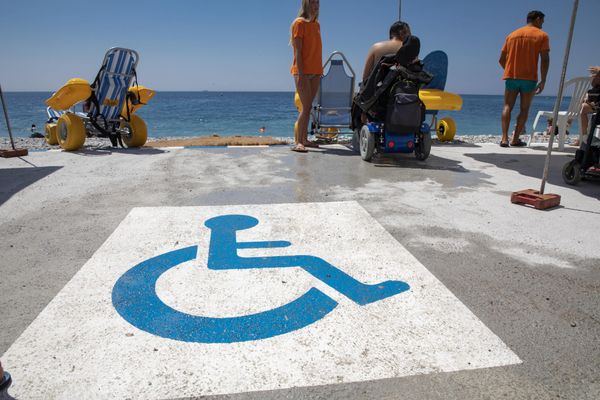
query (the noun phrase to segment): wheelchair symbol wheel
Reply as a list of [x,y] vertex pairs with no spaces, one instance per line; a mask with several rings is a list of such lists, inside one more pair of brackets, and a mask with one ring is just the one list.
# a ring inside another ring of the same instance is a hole
[[[305,327],[321,319],[334,310],[338,303],[318,289],[312,288],[296,299],[280,307],[255,314],[226,318],[203,317],[180,312],[166,305],[156,294],[156,283],[163,273],[181,264],[195,259],[199,246],[191,246],[159,255],[136,265],[119,278],[113,288],[112,295],[113,306],[124,319],[136,327],[154,335],[179,341],[205,343],[232,343],[264,339],[288,333]],[[238,257],[237,249],[286,247],[292,244],[284,241],[250,242],[237,242],[236,231],[252,228],[258,224],[258,219],[243,215],[225,215],[209,219],[205,225],[212,230],[208,258],[208,268],[214,270],[272,268],[301,268],[360,305],[372,303],[408,290],[410,285],[400,281],[387,281],[373,285],[363,284],[324,260],[313,256]]]

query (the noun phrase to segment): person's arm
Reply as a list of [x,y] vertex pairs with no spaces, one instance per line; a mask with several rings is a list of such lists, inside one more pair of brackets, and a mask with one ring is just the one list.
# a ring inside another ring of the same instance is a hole
[[298,75],[301,76],[303,75],[303,59],[302,54],[303,56],[302,50],[303,52],[302,43],[302,39],[301,37],[297,37],[295,38],[294,39],[294,47],[295,53],[296,63],[298,70]]
[[374,47],[371,47],[371,48],[368,53],[363,71],[362,82],[366,82],[370,75],[374,66]]
[[294,39],[294,46],[296,57],[296,64],[298,71],[298,86],[304,86],[306,78],[304,74],[303,67],[303,51],[302,38],[298,37]]
[[293,28],[292,27],[293,33],[294,50],[296,58],[296,67],[298,67],[298,79],[304,74],[304,65],[302,57],[302,40],[301,27],[297,25],[300,22],[296,21]]
[[541,80],[538,84],[536,88],[536,94],[540,94],[544,89],[549,68],[550,59],[549,56],[549,51],[545,51],[540,54],[541,64],[540,68],[541,70]]
[[506,66],[506,52],[502,51],[499,59],[499,63],[503,70]]
[[506,68],[506,66],[508,47],[508,37],[507,37],[502,47],[500,56],[499,61],[499,63],[503,70],[507,69]]

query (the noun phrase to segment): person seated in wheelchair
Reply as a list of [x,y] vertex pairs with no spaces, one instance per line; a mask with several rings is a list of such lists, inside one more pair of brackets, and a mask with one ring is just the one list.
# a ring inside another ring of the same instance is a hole
[[[352,114],[353,130],[370,121],[385,121],[388,107],[397,93],[404,93],[410,95],[416,95],[418,101],[418,93],[421,86],[431,81],[433,77],[423,70],[423,66],[418,57],[420,50],[420,41],[418,37],[412,35],[407,37],[404,43],[397,53],[383,56],[374,67],[369,76],[362,86],[360,92],[355,96]],[[424,108],[422,102],[419,107]],[[424,119],[424,109],[422,115]]]
[[371,73],[382,57],[391,54],[396,54],[403,45],[403,44],[411,34],[409,25],[406,22],[398,21],[391,25],[389,32],[389,40],[376,43],[372,45],[368,52],[366,59],[362,77],[362,85],[367,81]]
[[[600,111],[600,66],[594,66],[589,68],[591,76],[591,89],[587,92],[582,104],[580,111],[580,121],[581,137],[588,135],[589,115]],[[574,144],[579,147],[580,143],[578,139]]]

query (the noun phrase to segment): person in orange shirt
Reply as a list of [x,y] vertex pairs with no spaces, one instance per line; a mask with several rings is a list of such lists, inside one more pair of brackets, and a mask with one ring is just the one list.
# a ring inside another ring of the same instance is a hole
[[295,145],[292,150],[300,152],[306,152],[306,147],[319,147],[308,140],[308,127],[313,100],[317,93],[323,71],[322,60],[322,44],[319,24],[318,20],[320,0],[303,0],[298,16],[291,25],[291,42],[294,52],[294,57],[291,72],[295,80],[296,89],[302,105],[296,124],[297,128],[295,138]]
[[[504,71],[505,88],[504,105],[502,113],[502,137],[500,146],[509,147],[508,134],[512,110],[516,102],[517,97],[520,96],[520,112],[517,118],[517,122],[510,145],[518,147],[527,145],[519,137],[523,130],[534,95],[542,92],[545,85],[549,64],[549,35],[541,30],[545,15],[540,11],[535,10],[528,13],[527,18],[527,25],[514,31],[506,38],[499,61]],[[538,60],[541,60],[540,72],[542,79],[538,82]]]

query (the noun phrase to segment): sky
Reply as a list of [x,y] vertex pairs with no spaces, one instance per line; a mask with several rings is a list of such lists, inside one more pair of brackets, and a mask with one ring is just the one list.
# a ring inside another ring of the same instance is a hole
[[[294,91],[293,80],[289,72],[292,56],[289,40],[289,28],[299,9],[300,0],[144,0],[64,1],[0,0],[0,84],[5,91],[55,91],[69,79],[76,77],[93,80],[107,49],[115,46],[136,49],[140,54],[138,77],[141,84],[160,91]],[[528,10],[539,9],[546,14],[544,30],[550,34],[551,64],[545,94],[556,94],[561,73],[573,1],[567,0],[403,0],[401,18],[410,24],[413,33],[421,38],[421,59],[432,50],[443,50],[449,55],[449,72],[446,90],[462,94],[502,94],[504,89],[498,57],[506,35],[524,24]],[[399,0],[321,0],[320,20],[323,43],[323,61],[335,50],[345,53],[358,78],[362,75],[365,55],[374,42],[387,39],[389,27],[399,16]],[[588,65],[599,65],[597,17],[600,13],[600,0],[580,0],[567,78],[586,75]]]

